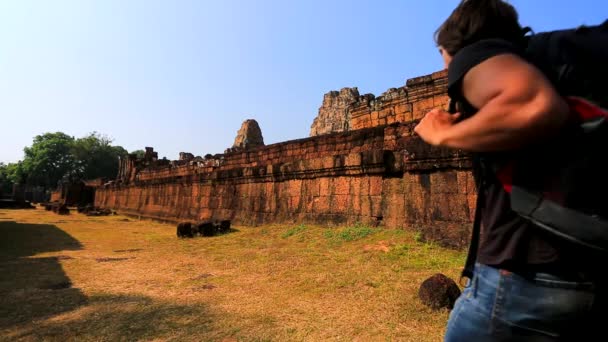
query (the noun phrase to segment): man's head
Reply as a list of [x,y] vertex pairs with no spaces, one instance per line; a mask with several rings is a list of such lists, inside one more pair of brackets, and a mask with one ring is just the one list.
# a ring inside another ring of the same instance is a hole
[[499,38],[507,40],[514,43],[519,43],[523,37],[523,30],[518,21],[518,14],[514,7],[502,0],[463,0],[435,33],[435,40],[446,63],[446,68],[449,63],[449,57],[454,56],[459,50],[468,45],[483,39]]

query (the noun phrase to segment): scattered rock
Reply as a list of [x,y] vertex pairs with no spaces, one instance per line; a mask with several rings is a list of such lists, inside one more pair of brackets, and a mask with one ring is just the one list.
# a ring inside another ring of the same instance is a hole
[[60,215],[67,215],[71,214],[69,209],[65,203],[55,202],[51,202],[43,204],[46,211],[52,211]]
[[418,294],[421,301],[426,305],[435,310],[445,308],[452,309],[457,298],[460,296],[461,292],[457,284],[450,278],[442,274],[436,274],[423,282],[420,287]]
[[107,257],[103,258],[96,258],[95,260],[98,262],[114,262],[127,260],[132,259],[134,259],[134,257],[115,258],[114,258]]
[[195,235],[193,231],[194,224],[191,222],[182,222],[177,225],[177,237],[180,238],[191,238]]
[[62,215],[69,215],[70,213],[70,211],[66,204],[61,204],[61,205],[57,207],[56,212],[57,214]]
[[212,221],[204,221],[199,223],[198,223],[197,227],[200,234],[200,235],[205,236],[211,236],[215,235],[215,228]]
[[114,214],[111,209],[96,207],[91,204],[87,204],[89,205],[78,207],[77,210],[78,212],[86,215],[87,216],[106,216]]
[[230,220],[223,220],[219,222],[219,225],[217,229],[220,234],[226,233],[230,230],[231,222]]
[[211,284],[207,284],[200,286],[199,289],[208,290],[210,290],[216,288],[216,286]]
[[199,280],[208,278],[214,275],[207,273],[204,274],[202,274],[192,279],[195,280]]
[[216,220],[214,221],[208,220],[197,223],[187,222],[182,222],[177,225],[177,238],[192,238],[199,235],[208,237],[213,236],[220,234],[224,234],[230,231],[231,221],[229,220]]
[[214,236],[220,234],[224,234],[230,231],[231,220],[222,220],[220,221],[204,221],[198,224],[198,232],[203,236]]
[[141,249],[127,249],[123,250],[115,250],[114,252],[120,253],[125,252],[135,252],[143,250]]

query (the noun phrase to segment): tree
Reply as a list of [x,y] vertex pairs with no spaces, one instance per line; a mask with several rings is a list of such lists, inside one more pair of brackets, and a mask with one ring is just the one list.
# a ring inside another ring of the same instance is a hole
[[13,183],[10,179],[8,173],[8,165],[5,164],[0,162],[0,197],[7,194],[11,193],[12,189],[12,185]]
[[139,159],[143,159],[145,155],[145,151],[140,149],[138,150],[133,151],[129,154],[135,154]]
[[81,138],[77,139],[60,132],[42,134],[35,137],[31,147],[24,147],[25,156],[24,160],[15,164],[2,165],[0,169],[0,186],[8,187],[9,181],[11,188],[13,183],[41,186],[47,189],[54,189],[60,181],[74,181],[80,179],[92,179],[102,177],[114,178],[118,172],[118,158],[127,155],[127,151],[120,146],[112,146],[112,139],[95,132]]
[[24,148],[25,157],[21,165],[22,171],[25,176],[25,180],[28,184],[52,188],[56,187],[59,181],[75,167],[76,162],[72,152],[75,139],[61,132],[54,133],[46,133],[35,137],[32,146]]
[[22,161],[20,161],[16,163],[9,163],[6,167],[7,176],[9,181],[14,184],[23,184],[26,182],[27,178],[27,174],[24,169]]
[[127,151],[120,146],[111,146],[113,140],[96,132],[92,132],[87,136],[75,140],[72,151],[73,156],[76,162],[73,172],[76,177],[83,179],[92,179],[102,177],[113,178],[117,176],[119,166],[118,159],[127,155]]

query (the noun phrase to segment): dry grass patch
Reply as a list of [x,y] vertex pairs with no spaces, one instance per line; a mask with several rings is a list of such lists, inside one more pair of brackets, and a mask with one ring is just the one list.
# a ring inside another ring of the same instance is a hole
[[98,217],[93,218],[74,213],[63,217],[39,209],[31,211],[0,210],[0,340],[107,340],[278,341],[361,340],[438,341],[442,339],[448,311],[434,312],[422,305],[415,296],[422,281],[437,272],[456,278],[463,264],[464,254],[417,241],[414,234],[405,231],[373,228],[362,226],[331,228],[304,225],[290,226],[237,227],[229,234],[208,238],[176,239],[175,226],[148,221],[128,220],[120,216]]

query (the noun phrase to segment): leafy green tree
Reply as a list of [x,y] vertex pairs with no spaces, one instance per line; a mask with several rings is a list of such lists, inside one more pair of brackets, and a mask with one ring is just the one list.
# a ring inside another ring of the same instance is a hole
[[41,186],[47,189],[54,189],[60,181],[65,181],[81,179],[92,179],[102,177],[114,178],[118,171],[118,158],[127,155],[127,151],[120,146],[112,146],[112,140],[104,135],[94,132],[84,137],[77,139],[61,132],[41,134],[35,137],[31,146],[24,148],[25,155],[24,160],[14,164],[0,164],[0,187],[6,189],[15,183],[36,186]]
[[17,163],[10,163],[8,164],[0,163],[0,196],[5,197],[13,193],[13,184],[25,184],[27,177],[27,175],[23,169],[23,165],[21,161]]
[[73,145],[72,153],[75,160],[75,166],[72,172],[73,176],[83,179],[92,179],[102,177],[115,178],[118,172],[118,159],[127,155],[127,151],[122,146],[112,146],[112,139],[95,132],[94,132],[82,138],[76,139]]
[[76,164],[72,151],[74,144],[74,138],[61,132],[47,133],[36,136],[31,147],[24,147],[25,157],[21,164],[22,171],[25,176],[25,180],[28,184],[40,186],[47,188],[53,188],[57,186],[58,181],[73,170]]
[[5,195],[11,193],[12,189],[12,185],[13,183],[11,179],[9,178],[8,169],[8,165],[5,164],[0,162],[0,195]]
[[27,175],[23,167],[23,163],[20,161],[16,163],[9,163],[6,167],[6,171],[7,179],[12,183],[23,184],[25,183],[27,179]]
[[129,153],[131,154],[135,154],[137,157],[141,159],[142,158],[145,156],[145,151],[140,149],[138,150],[136,150]]

